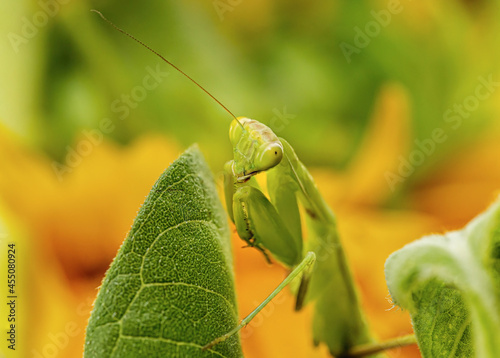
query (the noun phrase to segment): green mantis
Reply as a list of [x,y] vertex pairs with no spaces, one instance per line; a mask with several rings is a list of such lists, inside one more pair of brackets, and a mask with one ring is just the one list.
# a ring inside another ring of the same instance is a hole
[[[312,177],[297,156],[292,147],[286,140],[277,137],[270,128],[255,120],[235,116],[218,100],[181,70],[156,52],[110,22],[101,13],[93,10],[118,30],[146,47],[201,88],[233,117],[229,135],[233,148],[233,159],[225,165],[225,193],[228,215],[234,223],[239,236],[250,246],[260,250],[268,261],[273,257],[291,271],[289,275],[268,298],[236,327],[226,334],[206,344],[204,349],[209,349],[239,331],[285,286],[297,277],[302,279],[297,291],[296,310],[301,309],[304,304],[314,303],[313,334],[315,344],[325,343],[333,356],[346,356],[352,347],[372,341],[361,309],[351,273],[337,232],[335,217],[320,193]],[[255,178],[256,174],[267,172],[267,196],[263,193]],[[302,221],[307,225],[307,242],[303,237]],[[303,221],[299,205],[303,207],[306,216]]]
[[[236,227],[239,236],[251,246],[256,247],[269,260],[267,252],[287,267],[293,270],[287,280],[291,281],[297,274],[296,267],[303,269],[301,283],[297,292],[296,310],[301,309],[304,303],[315,301],[316,306],[313,325],[313,333],[316,343],[325,342],[334,356],[345,354],[351,347],[372,341],[362,313],[350,270],[337,233],[335,217],[321,195],[312,177],[297,156],[291,145],[285,140],[276,136],[271,129],[259,122],[248,118],[235,118],[231,124],[229,135],[233,148],[234,158],[225,165],[225,193],[227,210]],[[254,176],[262,172],[267,172],[267,188],[269,199],[262,192]],[[304,243],[299,206],[303,205],[308,232],[308,241]],[[314,268],[310,267],[315,257]]]

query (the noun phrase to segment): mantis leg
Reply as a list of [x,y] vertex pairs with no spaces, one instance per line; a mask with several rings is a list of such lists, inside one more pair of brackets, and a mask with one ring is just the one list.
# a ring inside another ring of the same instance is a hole
[[217,338],[203,347],[202,350],[206,350],[211,348],[217,344],[222,342],[238,332],[239,330],[243,328],[266,306],[281,290],[298,276],[298,275],[311,269],[316,257],[313,252],[308,252],[300,264],[295,267],[292,271],[277,287],[262,303],[240,322],[240,324],[230,331],[224,335]]
[[261,245],[271,252],[272,255],[281,262],[289,267],[293,267],[301,261],[302,257],[302,242],[298,245],[294,244],[294,241],[285,224],[273,205],[264,195],[260,190],[250,186],[244,186],[237,189],[234,195],[233,202],[233,211],[236,228],[240,237],[245,240],[253,239],[256,245]]
[[227,188],[228,184],[226,182],[226,205],[231,207],[231,215],[239,236],[251,246],[255,246],[258,248],[266,248],[278,260],[289,267],[293,267],[301,261],[303,256],[302,251],[302,242],[301,238],[297,239],[290,233],[285,223],[274,206],[260,190],[256,187],[256,183],[251,182],[256,179],[252,179],[244,183],[233,183],[232,188]]
[[[273,204],[279,208],[285,206],[278,201],[290,201],[290,198],[283,198],[284,195],[297,197],[305,210],[308,236],[307,245],[307,250],[315,252],[317,258],[310,279],[309,288],[307,294],[302,293],[300,288],[296,308],[300,308],[302,298],[299,295],[305,295],[305,302],[315,301],[315,310],[313,318],[313,336],[316,344],[322,342],[326,343],[333,356],[340,356],[346,353],[351,347],[361,344],[373,342],[365,319],[360,307],[360,303],[354,283],[353,277],[340,241],[336,226],[336,221],[333,213],[324,200],[316,186],[312,177],[296,155],[292,147],[284,139],[280,138],[284,151],[284,157],[279,165],[268,171],[268,190]],[[296,190],[279,193],[279,188],[286,185]],[[309,277],[304,275],[303,281]]]

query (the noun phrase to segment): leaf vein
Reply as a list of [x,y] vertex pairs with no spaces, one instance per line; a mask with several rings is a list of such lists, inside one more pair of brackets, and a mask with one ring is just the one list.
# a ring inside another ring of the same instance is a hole
[[[119,337],[124,336],[122,332],[123,325],[122,324],[123,318],[130,307],[139,295],[143,288],[148,286],[173,284],[184,285],[188,286],[189,284],[179,282],[167,283],[157,283],[145,284],[143,278],[143,273],[144,261],[149,251],[154,245],[157,240],[166,233],[171,230],[178,228],[183,225],[195,222],[207,225],[217,230],[217,226],[213,223],[206,220],[197,219],[195,220],[190,220],[184,221],[176,225],[170,227],[166,229],[157,236],[148,248],[142,257],[142,262],[140,268],[139,276],[141,280],[141,287],[136,292],[133,298],[132,298],[124,311],[124,313],[120,319],[114,322],[118,324],[120,328]],[[194,285],[190,285],[191,287],[195,287],[217,295],[223,298],[224,301],[229,304],[232,312],[237,316],[236,309],[225,297],[221,295],[214,291],[198,286]],[[111,355],[113,354],[117,347],[119,339],[118,339],[113,347]],[[123,275],[138,275],[136,274],[120,274]]]
[[[119,339],[129,339],[156,340],[176,345],[177,347],[184,346],[191,346],[197,348],[203,348],[203,346],[195,343],[189,342],[175,341],[173,340],[160,337],[139,337],[133,336],[121,335]],[[221,357],[226,358],[226,356],[214,350],[210,349],[206,350]]]
[[218,296],[224,300],[229,306],[235,315],[237,315],[235,308],[227,298],[219,293],[201,286],[196,285],[182,282],[169,282],[165,283],[156,283],[144,284],[143,288],[144,287],[157,286],[177,286],[175,285],[190,287],[199,289],[215,295]]
[[[135,230],[130,239],[135,245],[135,240],[134,240],[136,235],[142,228],[145,223],[149,221],[149,217],[154,211],[154,207],[155,207],[157,203],[167,191],[178,184],[182,183],[184,181],[189,177],[192,176],[196,176],[195,174],[191,173],[185,176],[181,179],[169,185],[163,190],[160,193],[154,201],[151,206],[151,208],[141,223],[139,227]],[[134,252],[133,248],[131,252]],[[153,189],[154,191],[154,186]]]
[[185,224],[193,223],[195,222],[199,223],[206,224],[209,226],[211,226],[217,230],[217,229],[216,225],[209,221],[200,219],[195,219],[197,220],[190,220],[184,221],[180,223],[170,227],[166,229],[162,232],[155,238],[142,257],[142,261],[139,272],[141,280],[141,284],[144,285],[143,272],[144,263],[145,259],[149,252],[152,246],[153,247],[154,246],[158,239],[168,232],[173,229],[176,229]]
[[455,357],[455,355],[461,340],[470,322],[468,319],[466,320],[465,320],[460,328],[457,332],[455,341],[448,357],[450,358]]

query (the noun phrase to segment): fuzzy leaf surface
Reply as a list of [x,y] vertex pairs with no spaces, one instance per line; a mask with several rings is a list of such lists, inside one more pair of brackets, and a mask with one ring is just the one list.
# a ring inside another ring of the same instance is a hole
[[500,255],[500,200],[497,200],[488,210],[474,219],[462,230],[449,232],[442,235],[431,235],[416,241],[393,253],[386,262],[386,280],[394,303],[410,311],[418,343],[423,357],[474,357],[489,358],[500,357]]
[[207,351],[201,351],[202,346],[227,332],[238,323],[229,235],[226,217],[218,198],[212,176],[204,159],[197,147],[193,146],[180,156],[158,179],[140,210],[129,233],[106,275],[99,293],[87,328],[84,357],[202,357],[207,358],[242,357],[238,334]]

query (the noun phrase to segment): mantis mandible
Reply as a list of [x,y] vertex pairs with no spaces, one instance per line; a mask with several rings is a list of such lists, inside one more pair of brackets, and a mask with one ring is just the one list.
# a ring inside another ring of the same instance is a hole
[[[251,313],[236,327],[225,335],[206,343],[205,350],[223,341],[243,328],[280,290],[297,277],[301,277],[301,282],[296,294],[296,311],[306,304],[314,301],[313,334],[315,345],[324,342],[334,356],[345,356],[353,346],[373,342],[360,307],[358,297],[350,270],[337,232],[335,216],[321,195],[312,177],[289,143],[282,138],[278,138],[270,128],[255,120],[243,117],[237,117],[210,93],[180,69],[148,46],[112,23],[96,10],[92,9],[113,27],[148,49],[190,80],[205,92],[232,116],[229,135],[233,148],[233,159],[225,164],[225,195],[228,214],[235,225],[240,238],[263,253],[266,259],[270,261],[269,254],[292,271],[279,286]],[[267,172],[267,190],[269,198],[260,189],[254,176]],[[305,210],[308,237],[307,243],[303,238],[299,205]]]

